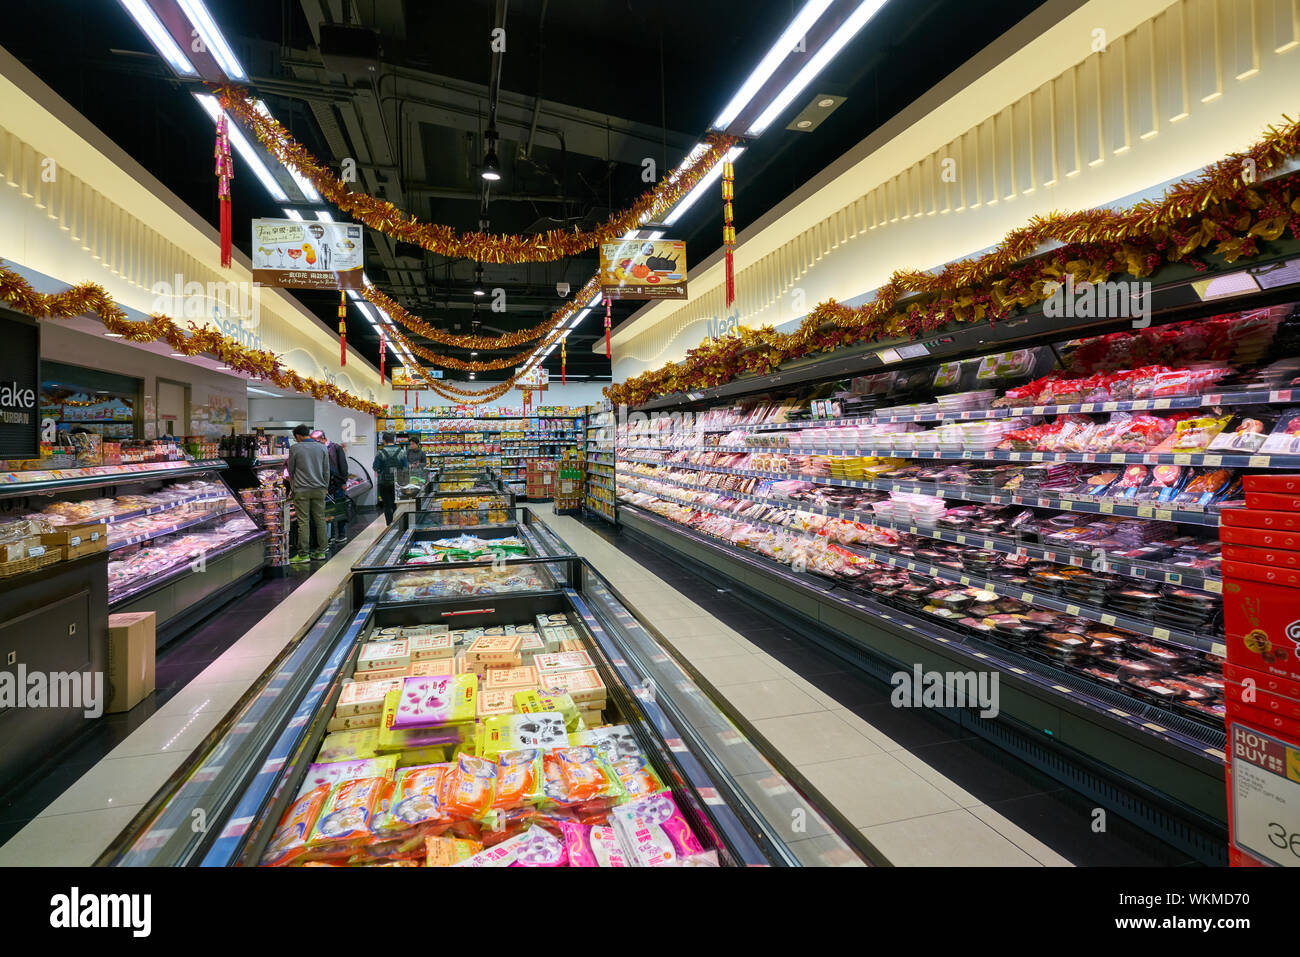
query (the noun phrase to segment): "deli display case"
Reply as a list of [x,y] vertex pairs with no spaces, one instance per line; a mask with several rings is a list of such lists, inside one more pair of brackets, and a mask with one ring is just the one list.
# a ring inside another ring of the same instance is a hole
[[0,488],[0,498],[13,520],[39,524],[52,542],[64,534],[70,559],[99,548],[107,551],[107,603],[110,612],[155,611],[160,644],[258,578],[267,560],[263,542],[267,538],[222,478],[224,461],[171,461],[83,467],[44,472],[9,472]]
[[[439,866],[750,866],[884,863],[857,831],[801,793],[696,683],[590,563],[573,555],[545,523],[525,511],[511,522],[473,527],[431,524],[433,513],[404,513],[358,564],[310,630],[289,646],[215,732],[102,855],[98,864],[116,866],[252,866],[266,864]],[[207,816],[205,830],[190,826],[197,808]]]

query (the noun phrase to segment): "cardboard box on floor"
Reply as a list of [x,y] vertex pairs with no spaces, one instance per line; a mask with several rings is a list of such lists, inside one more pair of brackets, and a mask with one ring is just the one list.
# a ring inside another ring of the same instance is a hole
[[109,615],[109,623],[106,714],[128,711],[155,690],[156,615],[153,611]]

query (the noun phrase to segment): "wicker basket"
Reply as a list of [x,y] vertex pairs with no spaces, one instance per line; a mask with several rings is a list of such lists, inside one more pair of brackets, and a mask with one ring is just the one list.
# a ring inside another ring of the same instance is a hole
[[38,570],[53,564],[61,560],[61,553],[56,549],[40,556],[30,557],[20,560],[0,563],[0,578],[5,578]]

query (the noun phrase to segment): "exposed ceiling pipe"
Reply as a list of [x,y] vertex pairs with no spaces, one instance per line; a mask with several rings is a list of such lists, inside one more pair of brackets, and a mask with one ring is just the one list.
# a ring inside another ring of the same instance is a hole
[[538,70],[535,94],[535,99],[527,143],[522,155],[531,161],[532,157],[532,152],[542,104],[542,75],[544,60],[544,24],[549,0],[543,0],[539,21],[538,34]]

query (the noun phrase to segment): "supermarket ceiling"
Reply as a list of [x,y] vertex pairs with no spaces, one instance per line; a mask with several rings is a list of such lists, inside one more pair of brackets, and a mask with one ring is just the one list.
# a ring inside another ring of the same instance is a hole
[[[680,163],[803,7],[806,0],[382,0],[206,0],[206,6],[256,90],[283,125],[335,169],[347,158],[357,161],[358,186],[422,218],[464,230],[525,233],[560,227],[590,227],[642,194],[646,159],[665,172]],[[736,225],[742,229],[1041,4],[1037,0],[890,0],[758,138],[737,165]],[[192,98],[197,83],[177,77],[121,3],[113,0],[50,0],[40,4],[9,4],[3,46],[216,227],[218,219],[210,120]],[[475,262],[438,256],[372,232],[367,239],[367,274],[382,290],[441,329],[469,333],[477,319],[488,336],[535,324],[560,305],[557,282],[578,289],[596,270],[595,252],[551,264],[484,265],[483,287],[505,289],[506,313],[475,310]],[[233,209],[236,245],[248,253],[251,218],[284,216],[283,210],[237,156]],[[687,241],[688,261],[699,262],[721,245],[721,203],[701,202],[675,223],[670,235]],[[568,375],[608,379],[609,361],[585,347],[604,333],[598,309],[569,336]],[[501,180],[487,185],[480,175],[495,79]],[[379,342],[375,331],[354,307],[349,310],[349,341],[377,365]],[[827,93],[844,101],[808,132],[787,128],[809,103]],[[298,298],[330,329],[336,324],[337,296],[299,291]],[[491,31],[504,20],[505,51],[494,59]],[[616,303],[614,324],[633,312],[635,303]],[[554,377],[560,373],[558,350],[545,363]],[[479,374],[481,381],[507,377],[506,372]]]

